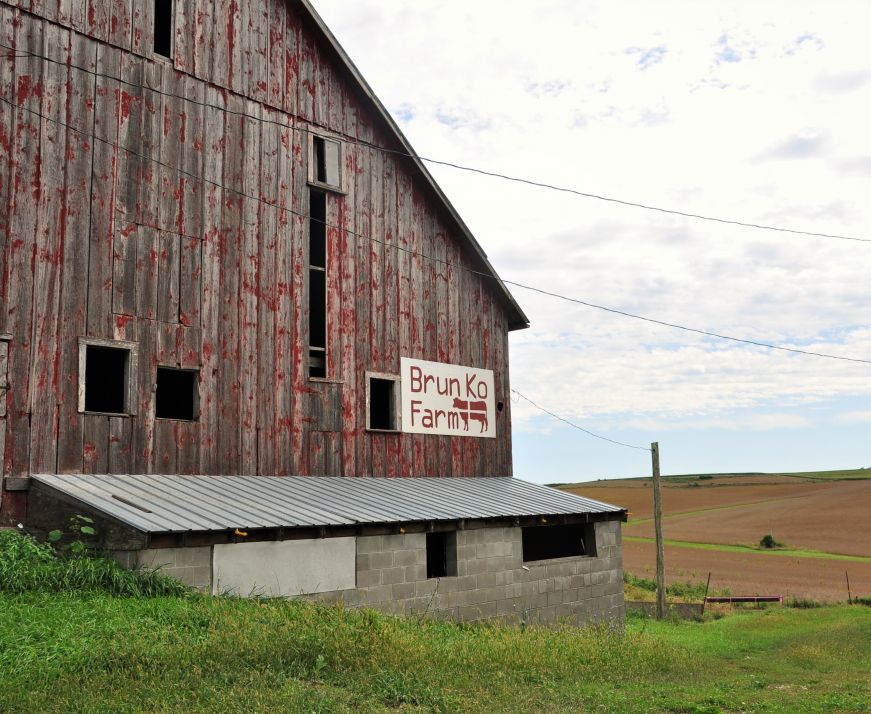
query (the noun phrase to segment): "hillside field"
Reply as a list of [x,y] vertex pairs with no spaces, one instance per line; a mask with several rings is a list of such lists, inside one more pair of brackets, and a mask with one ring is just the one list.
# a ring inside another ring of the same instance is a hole
[[[764,594],[827,601],[847,601],[847,574],[853,596],[871,594],[871,469],[850,471],[785,474],[691,475],[663,478],[663,523],[667,579],[699,581],[711,574],[711,588],[728,588],[735,595]],[[623,529],[625,570],[633,574],[650,578],[655,566],[651,479],[627,479],[560,486],[570,492],[625,507],[631,514]],[[784,547],[772,550],[759,549],[759,540],[770,532]]]

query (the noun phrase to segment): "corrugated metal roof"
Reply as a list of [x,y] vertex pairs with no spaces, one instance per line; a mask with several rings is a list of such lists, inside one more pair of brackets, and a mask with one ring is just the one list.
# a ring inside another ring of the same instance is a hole
[[621,513],[622,508],[513,478],[391,478],[140,475],[63,475],[33,475],[33,479],[136,529],[150,533],[347,525],[593,513]]

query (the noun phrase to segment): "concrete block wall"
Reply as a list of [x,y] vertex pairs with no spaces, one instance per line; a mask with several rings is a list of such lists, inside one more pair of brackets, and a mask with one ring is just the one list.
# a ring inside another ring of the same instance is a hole
[[487,528],[457,531],[457,575],[436,579],[426,579],[426,536],[421,533],[361,537],[357,538],[357,585],[356,589],[317,594],[311,598],[352,607],[368,606],[392,614],[414,616],[422,615],[464,621],[491,619],[538,624],[566,621],[578,624],[607,621],[622,622],[624,614],[620,520],[596,523],[596,557],[575,557],[522,563],[521,528]]
[[212,546],[202,546],[200,547],[186,547],[155,549],[148,549],[137,551],[115,551],[112,556],[125,568],[159,569],[162,573],[180,580],[187,585],[206,592],[211,592],[212,576]]
[[[457,575],[434,579],[426,578],[426,534],[418,533],[358,537],[356,543],[356,588],[300,596],[350,607],[371,607],[390,614],[444,618],[460,621],[491,619],[532,624],[606,622],[622,622],[624,615],[621,522],[614,520],[595,523],[597,556],[564,558],[522,563],[522,530],[518,527],[483,528],[457,531]],[[164,573],[178,578],[187,584],[208,592],[212,584],[212,547],[156,549],[115,554],[124,567],[160,567]]]

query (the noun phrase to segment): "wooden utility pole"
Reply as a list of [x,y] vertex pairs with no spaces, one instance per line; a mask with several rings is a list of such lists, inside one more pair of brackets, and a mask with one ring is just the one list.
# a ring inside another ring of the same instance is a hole
[[664,553],[662,531],[662,512],[661,495],[659,449],[658,441],[651,444],[653,479],[654,515],[656,554],[656,618],[663,619],[666,609],[666,588],[664,570]]

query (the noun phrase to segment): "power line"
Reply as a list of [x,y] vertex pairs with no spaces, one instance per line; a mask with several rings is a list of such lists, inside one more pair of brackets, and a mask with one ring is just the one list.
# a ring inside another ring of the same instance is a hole
[[[654,212],[729,225],[805,236],[871,243],[871,238],[866,238],[793,229],[701,214],[632,201],[510,175],[446,161],[383,146],[357,138],[342,137],[345,142],[382,152],[414,159],[429,163],[512,182],[600,201]],[[290,125],[212,104],[129,81],[120,77],[27,51],[21,52],[13,47],[0,43],[0,47],[14,52],[5,56],[10,59],[32,57],[84,72],[93,76],[116,81],[121,84],[163,96],[182,100],[194,105],[207,108],[296,132],[306,132],[307,128]]]
[[587,198],[666,214],[736,226],[808,236],[871,243],[871,238],[865,238],[792,229],[723,218],[671,209],[582,191],[574,189],[466,166],[420,156],[421,160],[429,163],[441,165],[465,171],[502,179],[508,181],[575,195]]
[[509,280],[503,280],[504,283],[552,297],[622,316],[702,335],[749,345],[799,354],[866,364],[871,364],[870,360],[829,354],[781,346],[768,343],[735,337],[647,317],[612,308],[607,307]]
[[577,430],[581,431],[590,436],[610,443],[628,448],[646,451],[650,451],[649,447],[638,446],[622,442],[600,435],[580,426],[557,414],[539,405],[518,391],[512,388],[510,391],[530,404],[539,410]]
[[766,348],[810,356],[867,364],[871,364],[871,360],[861,359],[785,347],[763,342],[743,339],[646,317],[585,301],[520,283],[515,281],[503,280],[496,275],[464,267],[443,259],[433,257],[420,252],[339,226],[315,219],[305,213],[271,203],[263,198],[232,188],[159,160],[151,156],[147,156],[91,133],[85,132],[58,119],[46,116],[39,111],[18,105],[1,96],[0,101],[14,108],[22,110],[116,149],[202,182],[287,213],[310,220],[315,220],[324,224],[327,228],[335,230],[434,262],[439,263],[471,273],[482,277],[536,292],[545,295],[614,314],[716,338]]

